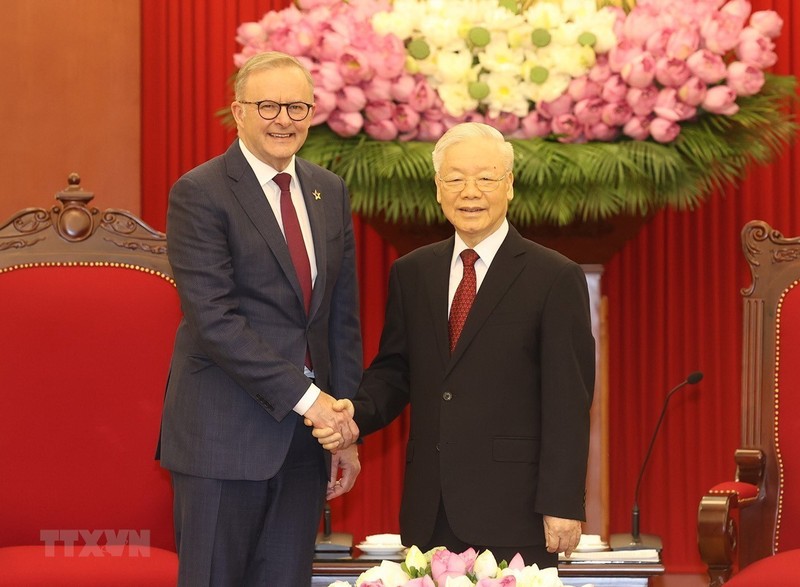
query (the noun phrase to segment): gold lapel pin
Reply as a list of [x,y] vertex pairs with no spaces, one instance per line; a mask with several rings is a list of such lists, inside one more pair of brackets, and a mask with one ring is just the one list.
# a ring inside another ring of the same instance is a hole
[[315,200],[320,200],[322,196],[322,195],[318,190],[314,190],[313,193],[314,198],[315,196]]

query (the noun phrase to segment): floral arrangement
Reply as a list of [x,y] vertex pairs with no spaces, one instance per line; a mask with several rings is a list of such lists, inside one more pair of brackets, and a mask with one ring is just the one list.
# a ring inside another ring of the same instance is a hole
[[[383,561],[379,566],[372,567],[360,575],[356,582],[357,587],[563,587],[556,568],[539,569],[537,565],[525,566],[522,558],[518,553],[509,564],[504,561],[498,564],[493,554],[487,550],[479,554],[472,548],[458,555],[442,547],[423,553],[415,546],[409,548],[404,562]],[[350,583],[343,581],[336,581],[328,587],[353,587]]]
[[[768,162],[793,135],[795,126],[784,105],[794,93],[794,79],[767,73],[777,60],[774,41],[780,34],[783,19],[773,10],[754,11],[748,0],[393,0],[297,0],[295,4],[238,27],[237,38],[243,49],[233,57],[237,67],[256,53],[275,49],[296,55],[315,77],[315,127],[302,154],[344,176],[352,191],[354,209],[369,214],[382,211],[387,217],[438,219],[430,161],[431,143],[458,121],[481,121],[496,127],[514,142],[517,157],[515,177],[516,198],[509,213],[519,221],[564,223],[622,212],[643,212],[669,204],[689,208],[715,188],[741,176],[749,162]],[[412,183],[402,198],[396,198],[396,182]]]

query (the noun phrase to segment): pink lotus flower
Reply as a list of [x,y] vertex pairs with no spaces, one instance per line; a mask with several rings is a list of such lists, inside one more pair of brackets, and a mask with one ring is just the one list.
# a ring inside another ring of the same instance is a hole
[[505,135],[512,135],[520,126],[520,118],[510,113],[504,113],[502,112],[496,116],[486,116],[484,122],[489,125],[497,129]]
[[692,73],[706,83],[709,84],[717,83],[724,79],[727,72],[725,64],[722,58],[717,54],[705,49],[701,49],[690,56],[687,60],[687,64]]
[[338,110],[334,110],[328,117],[327,123],[336,134],[345,137],[349,137],[354,136],[360,132],[364,124],[364,119],[360,112],[345,112]]
[[649,129],[652,118],[647,116],[637,116],[630,119],[623,127],[623,134],[635,140],[646,140],[650,135],[650,131]]
[[571,97],[567,94],[563,94],[558,98],[552,101],[547,101],[540,103],[538,109],[540,114],[547,118],[554,118],[571,112],[573,108],[573,102]]
[[544,118],[538,111],[534,110],[526,116],[522,118],[520,128],[523,138],[543,137],[549,135],[551,130],[549,118]]
[[430,109],[435,103],[437,96],[436,94],[425,79],[418,79],[408,97],[408,102],[409,106],[418,112],[422,113]]
[[391,92],[392,82],[385,78],[376,76],[362,85],[363,90],[366,97],[369,102],[388,101],[392,101],[392,94]]
[[466,575],[466,564],[462,558],[455,554],[446,550],[439,550],[434,553],[431,560],[431,573],[432,577],[437,584],[444,585],[448,577],[458,577]]
[[702,106],[706,111],[717,114],[730,115],[734,114],[738,111],[739,107],[736,103],[736,93],[729,87],[725,85],[721,85],[709,89],[703,102]]
[[618,102],[624,100],[627,94],[628,88],[622,78],[618,73],[610,77],[603,85],[601,92],[601,98],[607,102]]
[[731,15],[743,23],[747,20],[750,15],[752,8],[751,4],[749,0],[730,0],[719,10],[723,13]]
[[418,131],[417,140],[432,142],[437,140],[445,133],[445,125],[440,121],[423,118],[418,127]]
[[700,37],[698,31],[693,28],[682,28],[675,31],[670,34],[665,50],[666,56],[673,59],[684,60],[699,49],[700,41]]
[[675,58],[662,57],[658,61],[656,65],[655,77],[661,85],[669,87],[679,87],[691,77],[692,73],[686,61],[681,59]]
[[640,4],[630,12],[625,20],[623,27],[623,33],[625,38],[631,40],[636,46],[643,46],[648,39],[661,28],[659,11],[655,6]]
[[595,81],[591,80],[585,75],[574,79],[570,83],[567,92],[569,95],[576,103],[581,100],[588,98],[599,97],[601,90],[601,85]]
[[656,74],[656,62],[653,56],[649,53],[643,52],[632,59],[623,65],[620,72],[622,78],[629,86],[634,87],[642,88],[651,84]]
[[690,77],[678,90],[678,99],[691,106],[699,106],[705,98],[707,91],[707,86],[703,81],[696,77]]
[[740,42],[736,49],[736,55],[742,61],[762,69],[770,67],[777,61],[777,55],[774,51],[775,45],[769,38],[759,33],[753,28],[749,28],[744,30]]
[[360,87],[348,85],[341,89],[341,90],[337,96],[337,108],[344,112],[360,112],[365,108],[367,101],[363,91]]
[[631,88],[626,95],[626,101],[631,108],[634,114],[639,116],[643,116],[651,114],[658,98],[659,91],[656,86],[652,85],[645,88]]
[[366,121],[364,125],[364,131],[373,139],[384,141],[390,141],[396,139],[399,133],[397,127],[393,124],[391,120],[381,120],[377,121]]
[[383,120],[388,120],[393,118],[395,114],[396,108],[395,104],[389,100],[380,100],[371,102],[366,105],[365,112],[365,116],[368,121],[375,122]]
[[719,12],[710,16],[704,23],[701,28],[701,34],[708,49],[719,55],[721,55],[731,50],[737,45],[740,34],[744,26],[744,20],[737,15]]
[[608,62],[608,58],[605,56],[599,56],[596,61],[595,65],[590,69],[588,75],[590,80],[602,84],[608,79],[609,79],[613,72],[612,72]]
[[552,121],[552,132],[556,135],[559,142],[569,143],[579,141],[582,136],[583,127],[577,120],[575,116],[571,114],[563,114],[556,117]]
[[612,73],[619,73],[625,64],[631,63],[634,59],[643,53],[642,44],[627,38],[621,41],[618,45],[611,49],[608,55],[608,65]]
[[312,120],[312,124],[320,124],[326,122],[330,114],[336,107],[336,94],[328,91],[319,87],[315,87],[314,91],[315,105],[314,114]]
[[678,97],[677,90],[673,88],[665,88],[660,91],[654,110],[655,114],[661,118],[675,122],[689,119],[696,114],[696,108],[681,101]]
[[396,125],[400,133],[407,133],[417,128],[421,119],[420,114],[412,108],[406,104],[397,105],[393,119],[394,124]]
[[601,122],[611,127],[618,127],[622,126],[633,116],[633,112],[629,105],[624,101],[620,102],[607,104],[603,107],[601,114]]
[[680,127],[677,123],[658,117],[651,121],[649,128],[651,137],[658,142],[663,143],[673,142],[680,132]]
[[620,133],[617,126],[610,126],[604,122],[600,122],[591,126],[584,126],[584,130],[585,138],[590,141],[602,141],[607,142],[612,141],[618,137]]
[[575,104],[574,111],[574,115],[579,122],[584,125],[593,125],[600,122],[603,108],[606,103],[600,98],[589,98],[580,101]]
[[750,96],[759,92],[765,83],[765,77],[762,70],[746,63],[737,61],[732,63],[728,66],[728,72],[727,83],[737,95],[744,96]]
[[416,85],[414,77],[405,74],[393,81],[391,88],[391,94],[393,99],[399,102],[407,102]]
[[769,38],[775,38],[780,35],[783,23],[782,18],[773,10],[758,11],[753,13],[750,19],[750,25],[761,33]]
[[358,84],[371,78],[375,75],[367,55],[353,49],[341,53],[338,59],[338,68],[340,73],[346,84]]

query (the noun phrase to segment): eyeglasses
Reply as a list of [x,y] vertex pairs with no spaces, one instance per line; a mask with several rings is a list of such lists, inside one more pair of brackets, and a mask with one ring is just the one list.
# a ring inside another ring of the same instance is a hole
[[469,182],[473,182],[478,190],[484,193],[488,193],[497,189],[502,181],[507,177],[508,171],[504,175],[499,178],[490,178],[486,177],[474,178],[460,178],[447,180],[437,175],[444,190],[453,193],[459,193],[463,191]]
[[265,120],[272,120],[278,117],[284,106],[288,115],[291,120],[298,122],[306,119],[310,112],[313,104],[302,102],[280,103],[269,100],[263,100],[255,102],[238,100],[239,104],[249,104],[256,105],[259,115]]

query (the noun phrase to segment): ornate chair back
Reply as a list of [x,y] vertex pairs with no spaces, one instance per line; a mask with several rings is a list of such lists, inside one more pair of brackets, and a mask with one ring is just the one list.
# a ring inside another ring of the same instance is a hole
[[0,503],[3,509],[0,539],[0,574],[12,573],[9,584],[74,584],[83,584],[103,564],[109,569],[100,582],[109,585],[175,585],[177,566],[173,535],[170,479],[154,459],[163,400],[175,330],[180,319],[180,307],[166,253],[166,237],[124,210],[109,209],[103,212],[88,206],[93,195],[82,190],[78,176],[72,175],[69,187],[55,196],[61,205],[21,210],[0,228],[0,412],[4,421],[0,431]]
[[[702,499],[699,510],[698,537],[701,555],[708,564],[712,585],[721,585],[734,575],[732,584],[748,584],[738,571],[779,553],[792,552],[792,558],[800,552],[800,524],[800,238],[786,238],[763,221],[750,221],[742,230],[742,248],[752,274],[752,284],[743,291],[743,339],[740,448],[735,452],[736,476],[734,481],[717,485]],[[763,577],[780,572],[776,566],[783,558],[763,562],[773,570],[758,572]],[[775,579],[783,575],[771,575]]]

